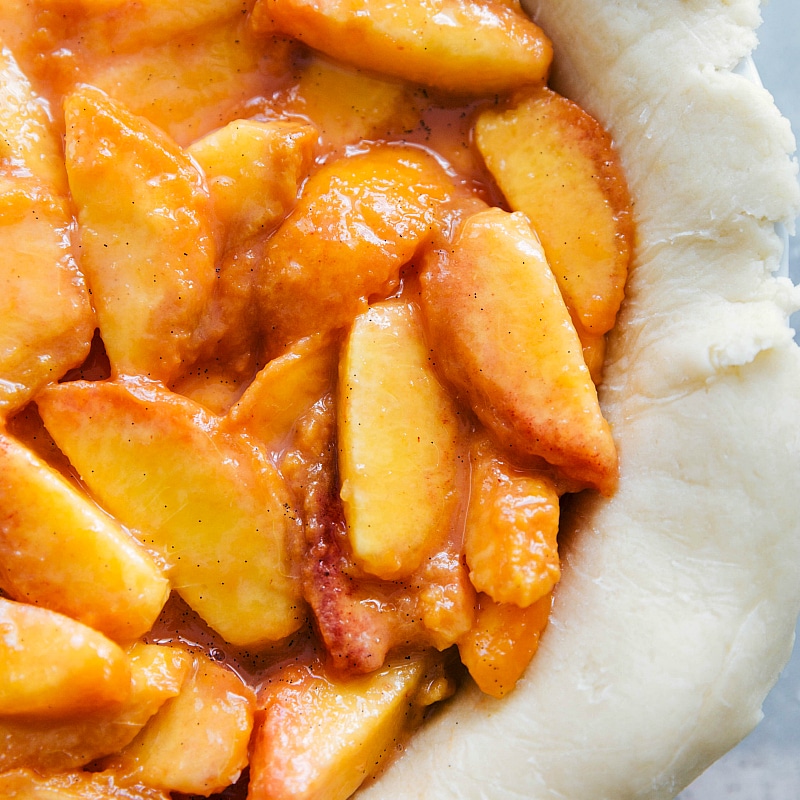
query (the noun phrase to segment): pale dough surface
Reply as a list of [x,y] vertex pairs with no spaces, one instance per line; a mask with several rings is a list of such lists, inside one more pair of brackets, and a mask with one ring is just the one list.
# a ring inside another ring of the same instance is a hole
[[800,203],[791,132],[766,93],[730,70],[754,48],[759,12],[757,0],[541,0],[532,10],[556,45],[555,85],[600,118],[612,130],[631,184],[638,227],[637,257],[618,331],[611,345],[602,401],[620,450],[621,488],[612,500],[583,499],[576,509],[573,531],[565,539],[565,566],[552,621],[536,659],[514,694],[499,702],[468,690],[414,737],[405,754],[358,796],[363,800],[482,798],[494,800],[670,798],[758,723],[762,701],[789,654],[800,597],[800,355],[786,320],[800,299],[789,283],[772,277],[782,250],[773,223],[792,220]]

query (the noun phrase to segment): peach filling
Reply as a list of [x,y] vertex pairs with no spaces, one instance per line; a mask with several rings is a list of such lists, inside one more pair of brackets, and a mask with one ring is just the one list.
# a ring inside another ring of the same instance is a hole
[[9,0],[0,11],[0,244],[4,257],[0,379],[0,796],[158,799],[233,791],[252,800],[346,799],[400,747],[407,733],[466,679],[498,699],[511,691],[536,651],[559,580],[559,511],[565,493],[616,491],[618,454],[598,401],[605,342],[622,302],[633,237],[630,198],[611,139],[588,114],[547,87],[551,43],[514,0],[372,3],[365,0]]

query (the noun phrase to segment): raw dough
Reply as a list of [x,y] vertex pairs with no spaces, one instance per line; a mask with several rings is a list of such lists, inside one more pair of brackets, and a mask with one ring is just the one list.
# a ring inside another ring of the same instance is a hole
[[486,798],[490,800],[670,798],[758,723],[761,703],[789,655],[800,596],[800,354],[786,320],[800,299],[787,280],[772,278],[782,253],[774,222],[790,223],[800,204],[791,132],[766,92],[730,70],[753,50],[760,9],[754,0],[543,0],[531,3],[536,19],[556,42],[555,86],[601,119],[612,130],[630,180],[638,227],[637,256],[619,326],[611,343],[602,400],[621,452],[621,488],[610,501],[585,496],[576,505],[571,533],[564,536],[565,567],[551,623],[536,659],[515,692],[501,702],[467,690],[414,737],[405,754],[358,796],[363,800]]

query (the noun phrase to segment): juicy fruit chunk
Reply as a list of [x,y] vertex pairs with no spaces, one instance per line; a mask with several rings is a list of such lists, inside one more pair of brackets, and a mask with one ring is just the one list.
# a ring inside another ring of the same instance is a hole
[[69,772],[43,776],[30,769],[18,769],[0,775],[0,796],[12,800],[169,800],[169,796],[158,790],[138,785],[131,785],[121,780],[119,776],[112,772]]
[[336,680],[325,674],[321,667],[290,666],[273,678],[259,697],[260,710],[253,742],[248,800],[346,800],[366,778],[376,771],[384,757],[394,749],[417,710],[414,697],[426,675],[431,661],[423,657],[387,667],[369,676],[347,681]]
[[28,79],[20,69],[10,50],[3,46],[0,50],[0,129],[4,133],[0,139],[0,172],[5,175],[13,174],[19,177],[31,177],[41,184],[49,187],[54,194],[63,195],[68,190],[60,141],[49,117],[45,106],[35,94]]
[[168,565],[168,574],[177,592],[227,641],[242,645],[265,643],[290,634],[302,624],[305,612],[298,606],[300,589],[288,562],[288,538],[294,525],[282,479],[271,464],[241,438],[224,435],[215,429],[215,421],[197,405],[150,382],[129,380],[122,382],[70,382],[48,389],[37,401],[46,426],[100,503],[139,535],[144,544],[157,550]]
[[457,409],[432,369],[416,307],[395,300],[375,305],[354,321],[341,361],[338,405],[341,493],[350,541],[356,561],[368,572],[387,580],[409,576],[450,530],[455,504],[459,426]]
[[0,231],[0,241],[4,262],[0,283],[0,414],[4,415],[23,406],[41,386],[59,379],[69,369],[80,364],[87,355],[95,324],[87,289],[73,255],[71,237],[72,215],[65,195],[67,183],[59,139],[42,102],[34,93],[28,80],[20,71],[9,50],[0,47]]
[[0,597],[0,715],[20,715],[52,719],[75,714],[118,709],[131,695],[131,678],[130,667],[123,651],[106,637],[82,624],[49,610],[10,601]]
[[29,766],[41,772],[76,768],[114,752],[128,744],[166,700],[177,695],[192,662],[191,656],[181,649],[154,645],[135,644],[128,652],[130,671],[130,697],[119,709],[93,713],[82,707],[73,715],[60,720],[21,718],[0,718],[0,762],[0,772],[18,767]]
[[475,412],[513,458],[541,457],[580,486],[590,486],[610,494],[617,482],[617,456],[609,428],[601,413],[596,391],[582,357],[581,346],[540,245],[523,215],[492,209],[469,217],[452,244],[427,251],[423,260],[421,300],[432,342],[448,379],[470,402]]
[[355,156],[338,159],[316,172],[307,182],[298,205],[269,242],[261,270],[258,290],[268,358],[278,356],[293,342],[308,335],[349,325],[356,315],[366,309],[370,297],[390,294],[398,285],[400,268],[410,260],[426,236],[440,225],[441,207],[451,197],[452,185],[447,175],[432,157],[414,148],[384,145]]
[[200,165],[206,178],[217,218],[227,232],[226,247],[233,247],[254,234],[271,231],[295,205],[299,185],[309,170],[317,134],[312,126],[286,121],[261,122],[248,120],[237,120],[193,143],[187,151]]
[[581,333],[599,336],[612,329],[624,292],[633,239],[631,204],[624,175],[610,138],[597,121],[572,102],[545,87],[517,97],[508,108],[486,108],[476,120],[475,139],[487,165],[513,210],[524,212],[532,222],[566,302]]
[[0,413],[4,414],[21,407],[43,386],[59,379],[71,368],[80,364],[88,354],[95,325],[95,319],[84,280],[73,258],[70,229],[72,219],[66,199],[55,195],[32,179],[0,176],[0,246],[6,266],[0,276],[0,318],[3,322],[0,331]]
[[154,561],[133,537],[76,490],[62,477],[10,437],[0,433],[0,587],[15,599],[42,606],[74,618],[118,641],[130,641],[147,632],[155,621],[169,593],[169,584]]
[[85,88],[66,98],[66,161],[71,191],[78,209],[83,266],[90,284],[104,343],[115,374],[143,375],[167,382],[177,377],[185,361],[191,358],[197,345],[192,339],[215,282],[215,249],[210,198],[198,171],[190,159],[164,133],[96,90]]
[[226,429],[243,431],[265,445],[278,447],[289,434],[297,419],[332,388],[337,368],[339,343],[334,337],[315,335],[301,340],[286,353],[268,363],[256,376],[235,406],[231,409],[223,423]]
[[470,580],[478,591],[486,593],[495,601],[526,607],[552,591],[560,576],[557,540],[559,521],[559,497],[552,480],[544,474],[518,474],[506,460],[496,453],[490,444],[486,443],[476,449],[472,459],[472,486],[466,524],[464,550],[470,570]]
[[460,658],[483,693],[500,699],[513,689],[538,649],[540,637],[547,625],[552,603],[552,595],[547,595],[525,609],[512,604],[498,604],[486,595],[479,595],[479,605],[474,626],[458,643]]
[[524,84],[545,82],[552,57],[552,46],[541,30],[521,10],[518,4],[492,0],[465,3],[460,0],[411,0],[401,3],[376,4],[365,0],[327,0],[324,4],[312,0],[257,0],[252,19],[256,31],[287,34],[324,53],[356,66],[462,94],[505,92]]
[[331,148],[339,148],[349,143],[357,143],[363,140],[382,138],[380,134],[394,125],[406,130],[414,128],[418,121],[409,87],[402,82],[385,79],[370,73],[353,70],[320,58],[314,58],[303,70],[298,84],[291,92],[288,108],[291,112],[303,114],[312,119],[319,129],[322,142]]
[[253,724],[255,695],[233,672],[203,656],[197,656],[178,696],[164,704],[133,741],[117,755],[108,759],[104,765],[125,776],[128,781],[170,791],[206,795],[222,790],[237,780],[248,759],[248,745]]

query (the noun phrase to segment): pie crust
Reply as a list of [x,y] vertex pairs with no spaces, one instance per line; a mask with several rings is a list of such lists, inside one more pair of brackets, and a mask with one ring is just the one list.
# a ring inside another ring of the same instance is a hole
[[773,277],[783,249],[774,224],[791,225],[800,204],[792,133],[766,91],[732,70],[754,49],[760,16],[757,0],[542,0],[528,5],[555,45],[554,85],[600,119],[612,132],[630,181],[638,228],[636,258],[619,324],[610,342],[602,401],[619,447],[621,475],[618,493],[608,500],[587,493],[571,508],[569,529],[562,537],[564,568],[551,622],[536,658],[515,691],[500,702],[467,688],[416,735],[404,754],[358,796],[364,800],[454,798],[603,800],[670,798],[756,725],[763,700],[789,655],[800,604],[800,353],[793,340],[787,316],[800,305],[800,294],[787,279]]

